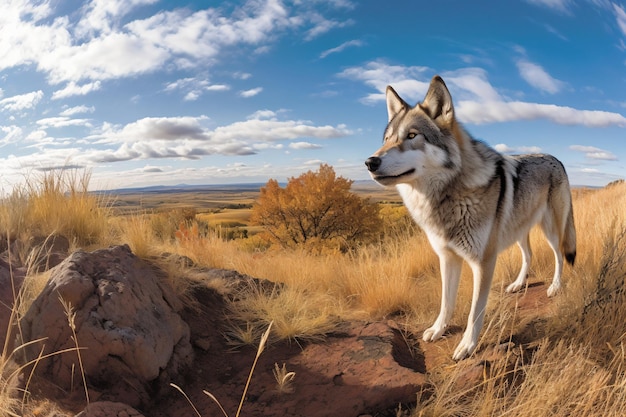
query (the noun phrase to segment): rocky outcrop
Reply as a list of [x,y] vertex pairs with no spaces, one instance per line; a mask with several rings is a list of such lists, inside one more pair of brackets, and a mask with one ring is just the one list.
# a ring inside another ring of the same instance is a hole
[[[51,270],[49,282],[20,323],[26,341],[44,339],[29,346],[27,361],[44,355],[35,368],[35,373],[63,389],[57,394],[46,394],[47,398],[62,399],[74,413],[82,409],[81,417],[137,416],[164,417],[191,415],[193,411],[187,399],[167,383],[174,382],[183,390],[202,415],[220,415],[218,405],[202,391],[212,392],[230,414],[236,410],[256,351],[256,347],[244,347],[233,351],[224,335],[232,330],[228,315],[231,302],[238,302],[242,289],[253,286],[261,288],[269,283],[231,271],[188,267],[180,275],[194,275],[184,306],[152,266],[134,256],[127,246],[118,246],[89,253],[78,251]],[[322,341],[315,343],[276,342],[268,346],[259,359],[244,405],[244,415],[266,417],[304,414],[308,417],[373,415],[415,401],[417,392],[424,391],[426,359],[418,344],[412,343],[394,322],[357,322],[343,322]],[[280,390],[274,373],[277,366],[296,373],[290,390]],[[91,403],[85,408],[86,396],[83,390],[79,351]],[[185,379],[177,378],[183,369]]]
[[123,402],[132,406],[144,404],[163,385],[168,382],[191,363],[193,352],[190,342],[189,326],[183,321],[178,313],[182,308],[181,302],[155,269],[132,254],[128,246],[117,246],[89,253],[80,251],[74,253],[53,269],[48,283],[21,321],[24,342],[40,340],[27,348],[27,360],[34,360],[42,351],[45,356],[36,365],[35,372],[48,378],[65,390],[82,390],[81,360],[88,386],[99,393],[100,398]]

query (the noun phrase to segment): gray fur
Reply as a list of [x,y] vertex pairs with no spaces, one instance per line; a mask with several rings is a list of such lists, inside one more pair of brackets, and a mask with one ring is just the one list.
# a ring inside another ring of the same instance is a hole
[[384,136],[383,146],[366,161],[371,177],[384,186],[395,185],[415,221],[425,232],[439,257],[442,277],[442,302],[440,314],[432,327],[424,331],[424,340],[431,341],[441,337],[451,317],[456,296],[462,260],[469,264],[474,274],[474,289],[467,329],[453,356],[457,360],[469,355],[475,348],[484,317],[484,311],[498,253],[517,242],[523,254],[523,265],[517,278],[506,290],[510,292],[523,288],[530,262],[529,230],[539,223],[555,255],[555,273],[547,295],[554,296],[559,290],[564,256],[573,265],[576,251],[576,237],[568,178],[562,163],[549,154],[509,156],[502,155],[486,144],[471,137],[456,120],[451,96],[443,80],[435,76],[423,102],[413,107],[409,106],[391,87],[387,87],[387,105],[389,120]]

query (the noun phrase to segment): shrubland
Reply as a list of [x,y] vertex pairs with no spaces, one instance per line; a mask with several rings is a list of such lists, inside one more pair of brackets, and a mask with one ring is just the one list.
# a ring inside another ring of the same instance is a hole
[[[329,250],[321,250],[325,240],[315,239],[315,251],[305,244],[276,244],[275,239],[256,233],[242,239],[225,239],[220,230],[209,226],[196,211],[122,214],[113,211],[111,201],[87,191],[89,175],[50,172],[7,195],[0,205],[0,222],[7,245],[17,240],[28,241],[32,236],[64,235],[70,240],[72,250],[79,247],[90,250],[115,244],[128,244],[136,255],[159,263],[181,296],[194,284],[192,275],[164,253],[189,257],[195,266],[234,269],[241,273],[270,281],[274,286],[249,286],[228,311],[234,343],[257,343],[262,331],[273,321],[272,339],[320,341],[340,320],[393,318],[418,338],[437,315],[440,297],[439,263],[423,234],[412,224],[401,205],[366,203],[366,214],[375,233],[346,245],[343,239],[330,239]],[[551,415],[626,416],[626,289],[626,182],[617,182],[601,189],[573,189],[578,246],[576,265],[564,271],[564,290],[552,300],[542,317],[523,318],[517,305],[523,294],[506,295],[504,288],[516,276],[522,261],[517,247],[510,248],[499,256],[479,350],[513,340],[515,347],[493,361],[478,384],[459,390],[469,360],[428,370],[432,393],[412,406],[412,416],[546,416]],[[537,228],[530,234],[533,253],[530,282],[549,281],[553,272],[553,255]],[[464,268],[453,324],[464,327],[471,296],[470,269]],[[46,276],[31,270],[25,280],[24,303],[35,297]],[[0,381],[0,412],[15,410],[15,400],[4,376]],[[10,373],[6,348],[0,361],[0,372]],[[269,192],[280,193],[278,184],[268,184]]]

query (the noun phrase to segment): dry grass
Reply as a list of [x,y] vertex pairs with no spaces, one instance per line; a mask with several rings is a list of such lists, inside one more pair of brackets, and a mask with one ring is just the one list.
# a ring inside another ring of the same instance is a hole
[[231,319],[246,324],[246,328],[258,328],[265,325],[269,322],[274,322],[274,336],[280,340],[288,340],[298,342],[309,340],[319,340],[334,329],[343,307],[337,304],[337,298],[315,291],[310,291],[300,286],[276,286],[270,290],[265,290],[260,286],[254,285],[243,294],[238,302],[232,304]]
[[[298,250],[264,250],[253,239],[225,241],[215,232],[203,230],[197,222],[178,223],[164,212],[153,215],[113,216],[104,201],[85,192],[87,177],[64,177],[51,173],[45,175],[40,183],[17,190],[0,204],[0,223],[11,239],[36,235],[67,234],[75,245],[105,246],[111,243],[128,243],[138,256],[153,258],[163,253],[172,253],[187,257],[200,266],[234,269],[244,274],[271,281],[276,285],[252,286],[236,297],[229,320],[236,325],[230,336],[242,343],[257,343],[268,323],[273,322],[273,337],[298,341],[323,338],[342,319],[380,319],[391,316],[400,317],[411,329],[420,330],[431,324],[439,309],[440,285],[438,261],[424,236],[399,217],[393,230],[380,244],[360,248],[351,254],[314,255]],[[551,312],[534,330],[532,347],[524,346],[525,352],[512,352],[492,363],[482,382],[475,386],[458,389],[469,361],[463,361],[451,368],[431,369],[429,375],[435,391],[427,402],[416,406],[414,416],[520,416],[535,417],[551,415],[626,416],[626,289],[626,183],[598,190],[574,190],[574,209],[578,240],[578,255],[575,268],[565,267],[563,292],[550,304]],[[516,296],[504,295],[504,288],[517,275],[521,262],[518,248],[512,247],[499,257],[481,342],[483,346],[494,345],[520,332],[529,322],[521,322],[515,304]],[[546,282],[552,278],[554,259],[540,232],[535,230],[530,234],[533,253],[531,276]],[[471,296],[470,270],[464,268],[453,325],[464,326]],[[180,294],[186,292],[185,270],[178,263],[164,266]],[[30,274],[26,280],[24,298],[35,298],[46,276]],[[229,212],[210,221],[241,220],[246,216]],[[0,390],[0,409],[14,401]]]
[[33,237],[47,237],[54,234],[64,235],[75,246],[88,247],[95,244],[107,244],[111,242],[109,222],[111,215],[108,202],[100,197],[87,192],[90,179],[88,171],[81,174],[70,170],[44,172],[40,177],[28,180],[24,186],[16,187],[10,195],[0,201],[0,224],[6,236],[11,240],[20,239],[24,242]]

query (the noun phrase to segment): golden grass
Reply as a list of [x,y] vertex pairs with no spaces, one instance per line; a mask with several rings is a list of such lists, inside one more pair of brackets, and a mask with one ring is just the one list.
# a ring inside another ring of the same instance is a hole
[[269,322],[274,322],[274,334],[277,339],[299,342],[309,340],[321,340],[327,334],[333,331],[340,315],[339,314],[344,307],[338,304],[336,298],[319,292],[310,291],[299,286],[276,286],[270,290],[265,290],[260,286],[255,285],[242,296],[241,300],[233,304],[231,310],[231,318],[241,323],[252,324],[252,328],[264,326]]
[[209,224],[213,226],[217,226],[223,224],[240,223],[246,226],[249,222],[252,210],[243,208],[245,209],[224,209],[214,213],[206,213],[200,214],[195,217],[199,220],[205,221]]
[[159,250],[159,246],[154,229],[149,218],[145,215],[135,214],[121,218],[117,218],[114,226],[117,230],[120,241],[128,244],[134,254],[142,258],[149,258],[158,254]]
[[10,195],[0,201],[0,224],[5,234],[12,240],[19,239],[26,241],[32,237],[47,237],[54,234],[64,235],[74,247],[106,243],[110,243],[109,226],[110,211],[108,202],[97,196],[88,192],[90,174],[86,172],[80,175],[75,171],[64,170],[44,172],[40,177],[29,180],[24,186],[16,187]]
[[[228,318],[234,325],[231,336],[243,343],[256,343],[269,322],[273,322],[273,338],[299,341],[322,338],[342,319],[380,319],[394,316],[407,324],[407,328],[418,333],[432,323],[438,312],[441,291],[438,260],[423,234],[415,231],[393,204],[387,206],[388,234],[379,244],[360,248],[349,254],[314,255],[300,250],[265,250],[253,238],[225,241],[217,232],[201,229],[200,223],[245,221],[246,213],[227,210],[220,216],[197,215],[196,222],[180,223],[166,213],[113,217],[105,202],[85,192],[86,177],[65,179],[55,174],[46,174],[41,184],[18,189],[0,205],[0,222],[11,238],[53,233],[68,234],[76,245],[104,246],[111,243],[127,243],[140,257],[153,258],[163,253],[173,253],[189,258],[199,266],[234,269],[244,274],[270,281],[276,285],[253,285],[237,296]],[[454,366],[431,369],[428,374],[435,391],[429,400],[415,406],[414,416],[519,416],[536,417],[549,415],[626,416],[626,346],[623,339],[626,331],[626,182],[597,190],[573,190],[578,247],[575,268],[565,266],[563,291],[551,302],[548,315],[536,323],[521,320],[515,303],[519,296],[505,294],[504,289],[517,274],[521,265],[518,247],[512,247],[499,256],[480,346],[493,346],[531,326],[532,346],[522,345],[519,352],[511,352],[494,361],[480,384],[459,389],[460,383],[472,361],[462,361]],[[534,280],[550,281],[555,261],[540,231],[534,229],[531,235],[533,258],[530,273]],[[465,266],[452,324],[464,327],[471,296],[471,273]],[[184,294],[189,284],[179,260],[168,269],[167,261],[163,264],[179,293]],[[25,298],[35,297],[45,277],[31,274],[26,279]],[[6,400],[0,396],[0,409]]]

